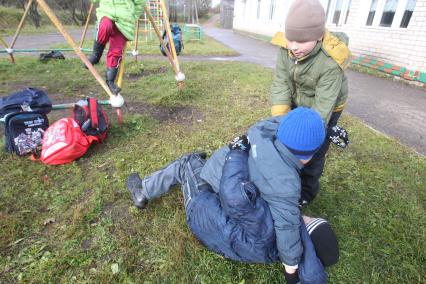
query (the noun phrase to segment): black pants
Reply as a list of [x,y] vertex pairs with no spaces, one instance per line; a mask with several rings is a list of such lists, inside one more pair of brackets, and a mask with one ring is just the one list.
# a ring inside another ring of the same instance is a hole
[[[314,199],[318,192],[319,192],[320,186],[319,180],[323,172],[324,167],[325,163],[325,156],[329,148],[331,141],[329,140],[327,134],[325,141],[319,150],[315,154],[311,160],[306,164],[302,170],[301,175],[301,182],[302,188],[301,199],[310,202]],[[340,117],[342,112],[333,112],[331,116],[330,120],[327,126],[327,131],[332,127],[336,126],[337,122]]]

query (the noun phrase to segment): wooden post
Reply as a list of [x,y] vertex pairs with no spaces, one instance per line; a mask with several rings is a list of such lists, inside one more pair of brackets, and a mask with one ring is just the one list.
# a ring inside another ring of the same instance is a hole
[[118,87],[122,88],[123,84],[123,79],[125,66],[125,62],[126,50],[126,48],[127,50],[126,45],[123,50],[123,54],[120,62],[118,74],[117,85]]
[[33,0],[29,0],[29,2],[28,2],[23,15],[14,36],[10,45],[10,47],[12,50],[20,33],[24,24],[26,18],[28,14],[30,8],[33,2]]
[[165,28],[168,39],[169,44],[171,51],[172,57],[173,55],[173,60],[176,66],[176,68],[180,73],[180,68],[179,63],[178,61],[175,47],[172,34],[171,33],[170,26],[167,9],[165,4],[164,1],[165,0],[160,0],[160,4],[163,11],[163,15]]
[[[2,37],[0,37],[0,42],[5,48],[7,50],[10,50],[10,48],[9,48],[7,43],[6,43]],[[14,64],[15,62],[14,55],[13,57],[13,52],[10,52],[8,51],[8,53],[10,57],[12,63]]]
[[112,100],[115,97],[104,80],[90,62],[86,56],[82,52],[77,45],[73,39],[68,33],[63,26],[59,20],[44,0],[36,0],[40,6],[44,11],[55,26],[61,33],[75,52],[84,63],[92,74]]
[[135,56],[135,60],[137,63],[138,59],[138,50],[139,34],[139,30],[140,26],[139,17],[136,22],[135,31],[134,47],[133,54]]
[[179,71],[176,66],[173,57],[163,40],[162,37],[161,33],[156,24],[154,19],[151,14],[148,8],[145,7],[146,16],[147,15],[149,20],[153,26],[154,30],[156,34],[159,39],[161,45],[166,53],[167,56],[169,60],[176,75],[180,72]]
[[88,15],[83,32],[82,36],[81,36],[79,48],[82,49],[85,39],[88,28],[88,27],[91,17],[94,6],[94,5],[92,2],[89,9]]

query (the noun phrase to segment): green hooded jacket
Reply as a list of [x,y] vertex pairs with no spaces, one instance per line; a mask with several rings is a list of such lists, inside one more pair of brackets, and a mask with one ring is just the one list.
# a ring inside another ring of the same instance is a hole
[[135,34],[135,28],[136,20],[140,17],[144,10],[144,6],[146,5],[146,0],[90,0],[94,3],[99,3],[99,6],[96,11],[98,22],[104,17],[106,17],[114,21],[117,27],[124,36],[130,41],[134,40]]
[[322,41],[318,42],[312,52],[304,58],[297,60],[287,48],[287,42],[283,33],[278,33],[271,42],[281,47],[278,56],[275,76],[271,90],[272,115],[284,115],[294,106],[301,106],[313,108],[318,112],[327,124],[333,111],[339,111],[343,110],[348,94],[348,85],[344,70],[348,64],[350,55],[349,49],[345,43],[333,34],[326,32]]

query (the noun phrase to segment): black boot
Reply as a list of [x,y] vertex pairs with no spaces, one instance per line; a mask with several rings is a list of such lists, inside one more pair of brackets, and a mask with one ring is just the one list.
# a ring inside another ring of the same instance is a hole
[[142,181],[137,173],[133,173],[128,177],[127,182],[127,187],[130,193],[131,193],[131,197],[133,201],[135,206],[140,209],[143,209],[146,205],[148,203],[148,199],[146,198],[142,192],[143,188],[142,185]]
[[89,57],[89,61],[93,64],[92,65],[98,64],[102,56],[103,52],[105,48],[105,45],[101,44],[96,40],[95,40],[92,53]]
[[121,89],[115,84],[115,80],[118,72],[118,68],[107,68],[106,73],[106,82],[110,89],[113,94],[117,95],[120,93]]

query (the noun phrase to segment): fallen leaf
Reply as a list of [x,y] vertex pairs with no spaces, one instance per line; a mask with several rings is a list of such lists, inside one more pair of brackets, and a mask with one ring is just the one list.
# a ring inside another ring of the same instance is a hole
[[117,274],[119,271],[119,267],[117,263],[113,263],[111,266],[111,269],[113,274]]

